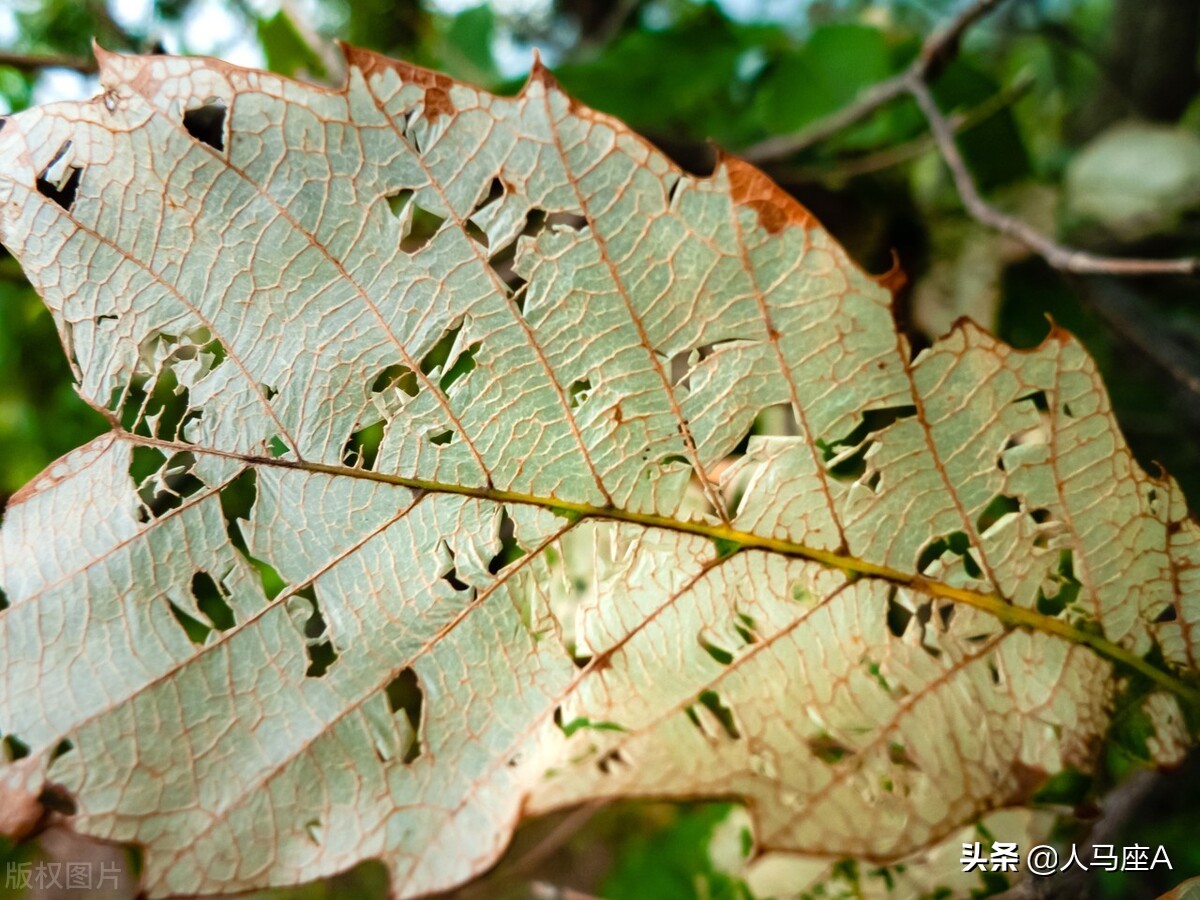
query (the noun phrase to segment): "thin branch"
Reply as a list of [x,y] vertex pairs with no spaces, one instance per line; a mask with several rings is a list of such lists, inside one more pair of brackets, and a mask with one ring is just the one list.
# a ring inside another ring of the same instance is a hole
[[98,71],[97,62],[93,59],[64,55],[37,55],[0,51],[0,66],[12,68],[29,73],[49,68],[61,68],[73,70],[85,74],[93,74]]
[[1165,274],[1192,275],[1200,273],[1200,259],[1192,257],[1179,259],[1151,260],[1101,256],[1061,245],[1020,219],[1005,214],[983,199],[956,143],[953,128],[938,106],[929,87],[923,79],[914,75],[909,77],[906,88],[916,101],[928,123],[934,140],[950,172],[964,208],[977,221],[1023,243],[1041,256],[1052,266],[1063,271],[1081,274],[1101,274],[1131,276],[1161,275]]
[[935,77],[946,62],[956,56],[963,33],[1006,0],[975,0],[945,25],[927,36],[917,56],[905,71],[867,89],[852,103],[790,135],[783,135],[767,139],[744,150],[740,155],[748,161],[760,163],[791,155],[818,143],[874,113],[877,109],[906,94],[911,80]]
[[906,72],[878,83],[867,89],[854,101],[841,109],[810,124],[796,133],[769,138],[741,151],[740,156],[749,161],[758,164],[789,156],[823,141],[850,126],[868,117],[878,109],[906,93]]
[[[804,180],[852,178],[881,171],[919,158],[927,153],[937,151],[937,146],[931,135],[925,134],[904,143],[865,154],[838,159],[826,165],[817,164],[801,166],[772,166],[771,173],[784,178]],[[1032,78],[1024,78],[969,110],[948,116],[948,121],[956,134],[962,134],[987,121],[1028,94],[1033,85]]]
[[1115,843],[1121,830],[1134,816],[1145,803],[1153,789],[1160,785],[1163,779],[1157,772],[1142,770],[1134,774],[1125,782],[1109,792],[1103,803],[1101,816],[1091,827],[1081,860],[1083,868],[1074,867],[1050,876],[1028,876],[1013,887],[995,896],[993,900],[1048,900],[1055,897],[1074,897],[1087,896],[1090,879],[1094,878],[1091,867],[1095,860],[1097,845],[1110,846]]
[[1001,5],[1006,0],[974,0],[926,39],[919,54],[905,71],[868,89],[856,101],[794,134],[771,138],[749,148],[743,154],[748,160],[760,163],[793,154],[857,122],[898,97],[908,94],[915,100],[929,126],[932,140],[947,166],[967,213],[981,223],[1028,246],[1055,268],[1071,273],[1131,276],[1171,275],[1194,275],[1200,273],[1200,257],[1154,260],[1102,256],[1062,245],[1021,220],[1001,212],[983,198],[955,140],[956,124],[939,109],[928,84],[957,52],[963,36],[969,28]]

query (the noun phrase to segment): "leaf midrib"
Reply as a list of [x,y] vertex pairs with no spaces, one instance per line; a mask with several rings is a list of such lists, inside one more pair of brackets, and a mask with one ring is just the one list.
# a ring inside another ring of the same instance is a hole
[[682,519],[612,507],[599,507],[579,502],[495,488],[455,484],[310,461],[257,456],[120,432],[116,436],[134,443],[179,452],[195,452],[231,459],[253,466],[285,468],[396,485],[423,492],[453,494],[477,499],[539,507],[577,522],[586,519],[611,520],[705,537],[734,553],[746,550],[760,550],[806,559],[847,574],[848,578],[875,578],[931,596],[939,597],[981,610],[1011,628],[1028,628],[1088,647],[1112,662],[1139,673],[1200,711],[1200,690],[1185,680],[1162,669],[1100,635],[1028,608],[1014,605],[998,595],[957,587],[838,552],[811,547],[799,542],[742,531],[729,525]]

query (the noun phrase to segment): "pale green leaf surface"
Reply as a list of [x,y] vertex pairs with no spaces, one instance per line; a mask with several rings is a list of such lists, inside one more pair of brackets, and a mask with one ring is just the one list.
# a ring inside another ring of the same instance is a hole
[[[724,159],[710,178],[688,176],[617,122],[572,103],[542,71],[509,100],[352,49],[348,86],[335,92],[206,60],[102,55],[103,97],[22,112],[0,130],[0,235],[47,301],[89,401],[111,413],[115,431],[55,463],[9,504],[0,538],[1,730],[29,745],[35,763],[9,767],[0,788],[28,798],[31,769],[73,797],[80,831],[146,847],[146,884],[152,895],[238,890],[319,878],[378,855],[405,897],[456,885],[493,863],[522,815],[607,796],[737,797],[750,807],[758,850],[887,861],[920,852],[995,807],[1022,806],[1050,773],[1095,769],[1117,697],[1134,674],[1164,762],[1189,740],[1180,703],[1195,703],[1200,538],[1175,484],[1139,470],[1115,427],[1095,368],[1075,340],[1057,330],[1037,351],[1016,352],[967,323],[915,358],[893,324],[889,296],[798,206],[748,165]],[[219,135],[190,133],[200,106],[224,105]],[[377,455],[353,437],[383,422]]]

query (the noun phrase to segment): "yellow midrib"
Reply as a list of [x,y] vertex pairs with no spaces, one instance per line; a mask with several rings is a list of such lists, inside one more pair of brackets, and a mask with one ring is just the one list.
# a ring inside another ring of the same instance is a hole
[[807,559],[857,577],[872,577],[979,609],[1011,627],[1026,627],[1087,646],[1113,662],[1138,672],[1200,710],[1200,691],[1108,639],[1032,609],[1016,606],[996,595],[960,588],[840,553],[813,548],[791,540],[762,536],[723,525],[630,511],[614,507],[597,507],[582,503],[486,487],[465,486],[322,463],[241,454],[121,432],[117,436],[132,442],[179,452],[197,452],[233,459],[255,466],[270,466],[361,479],[429,492],[453,494],[497,502],[536,506],[573,519],[607,519],[702,536],[740,550],[760,550]]

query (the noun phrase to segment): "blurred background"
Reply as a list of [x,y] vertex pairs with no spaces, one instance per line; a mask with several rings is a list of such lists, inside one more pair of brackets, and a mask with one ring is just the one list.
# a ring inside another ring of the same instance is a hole
[[[962,6],[947,0],[399,0],[6,0],[0,4],[0,113],[97,93],[90,41],[117,51],[205,54],[310,80],[338,83],[343,72],[334,37],[410,60],[505,94],[520,89],[536,48],[567,90],[585,103],[624,119],[692,172],[708,173],[718,146],[732,152],[762,152],[761,141],[802,131],[909,64],[930,32]],[[1066,244],[1117,256],[1162,257],[1200,254],[1200,4],[1195,0],[1010,0],[970,30],[935,82],[935,95],[958,135],[959,146],[987,199]],[[966,315],[1020,347],[1037,345],[1053,320],[1079,336],[1100,364],[1121,426],[1144,467],[1166,467],[1182,484],[1193,510],[1200,509],[1200,295],[1196,278],[1069,277],[967,216],[913,102],[900,98],[872,116],[798,152],[768,155],[760,165],[815,213],[868,271],[885,272],[895,251],[908,280],[897,295],[896,318],[917,346],[926,345]],[[472,896],[568,896],[563,888],[616,897],[747,897],[737,862],[747,850],[744,813],[727,804],[686,807],[632,804],[579,810],[524,827],[506,861]],[[13,259],[0,250],[0,503],[59,455],[107,429],[105,421],[76,397],[53,325]],[[1177,771],[1145,777],[1119,820],[1106,819],[1118,843],[1164,844],[1175,866],[1170,872],[1104,874],[1079,889],[1099,897],[1151,897],[1200,872],[1200,760],[1194,758]],[[1144,723],[1120,721],[1104,774],[1095,779],[1068,778],[1044,788],[1038,802],[1065,815],[1058,829],[1062,840],[1086,833],[1110,784],[1146,767]],[[383,871],[369,864],[329,884],[271,897],[384,896]],[[848,864],[835,871],[825,896],[861,896],[885,877]],[[0,860],[34,860],[60,852],[52,840],[42,847],[4,848]],[[979,896],[1006,889],[1000,878],[979,888]]]

